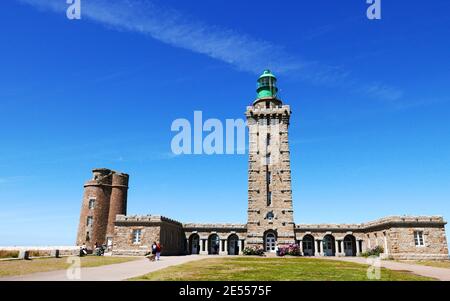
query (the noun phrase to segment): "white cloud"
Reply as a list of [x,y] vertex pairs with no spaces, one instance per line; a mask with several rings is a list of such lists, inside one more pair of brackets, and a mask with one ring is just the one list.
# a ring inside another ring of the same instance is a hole
[[[255,39],[246,35],[231,30],[219,28],[193,20],[175,10],[166,8],[162,9],[156,6],[152,2],[135,0],[131,1],[123,0],[114,1],[104,0],[94,0],[82,1],[81,13],[82,19],[86,18],[120,30],[124,30],[142,33],[167,44],[177,47],[182,48],[214,58],[233,65],[239,69],[248,72],[259,73],[266,68],[270,67],[279,73],[283,73],[301,68],[301,62],[292,58],[281,48],[266,41]],[[64,14],[68,6],[63,0],[18,0],[44,10],[50,10]]]
[[[257,74],[263,70],[269,68],[280,74],[285,74],[318,85],[339,87],[379,99],[391,100],[401,98],[402,92],[397,89],[380,84],[376,86],[360,83],[356,79],[351,79],[348,72],[339,67],[327,66],[317,62],[303,60],[286,52],[282,47],[266,41],[254,38],[242,33],[227,29],[221,28],[200,22],[173,9],[157,7],[151,1],[133,0],[81,0],[82,5],[81,12],[82,19],[88,19],[113,28],[120,31],[138,32],[170,45],[208,56],[215,59],[228,63],[240,70]],[[60,13],[65,16],[65,12],[68,6],[64,0],[17,0],[23,3],[29,4],[42,10],[49,10]]]
[[366,90],[361,92],[366,92],[366,94],[373,95],[381,99],[387,100],[390,101],[395,101],[402,98],[403,96],[403,92],[399,90],[385,85],[380,83],[375,83],[373,84],[367,85],[362,88]]

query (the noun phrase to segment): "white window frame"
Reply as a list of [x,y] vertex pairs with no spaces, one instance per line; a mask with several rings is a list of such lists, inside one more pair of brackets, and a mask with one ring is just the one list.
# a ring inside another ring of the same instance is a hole
[[425,238],[424,231],[422,230],[415,230],[414,233],[414,242],[416,247],[425,247]]
[[[95,208],[96,202],[96,198],[92,197],[90,197],[88,201],[88,208],[89,210],[93,210]],[[92,207],[91,205],[92,203]]]
[[132,232],[132,240],[133,244],[141,244],[142,238],[142,229],[134,229]]
[[93,216],[87,216],[87,220],[86,223],[87,227],[92,227],[94,222],[94,220]]

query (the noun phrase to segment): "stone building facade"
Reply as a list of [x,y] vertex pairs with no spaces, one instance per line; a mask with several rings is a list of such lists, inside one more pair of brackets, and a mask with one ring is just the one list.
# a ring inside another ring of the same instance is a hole
[[112,249],[116,255],[143,255],[149,251],[149,247],[155,242],[160,242],[164,247],[164,255],[177,255],[184,252],[185,246],[185,231],[182,224],[176,221],[160,216],[132,216],[118,215],[116,218]]
[[360,224],[325,224],[309,225],[295,224],[292,198],[289,135],[289,128],[291,113],[290,106],[284,105],[277,95],[276,77],[268,70],[258,79],[258,96],[253,105],[248,107],[246,113],[249,131],[248,200],[248,219],[246,224],[183,224],[165,217],[149,215],[143,216],[126,216],[128,181],[128,175],[105,169],[94,169],[92,179],[86,183],[82,204],[77,240],[78,245],[86,244],[91,249],[95,243],[108,244],[108,248],[113,254],[124,255],[143,255],[148,252],[151,244],[157,241],[163,245],[163,255],[201,254],[240,255],[246,247],[263,248],[265,252],[275,252],[277,245],[299,244],[302,256],[356,256],[379,245],[384,251],[383,256],[395,259],[448,259],[448,249],[445,232],[446,221],[440,216],[402,216],[388,217],[372,222]]

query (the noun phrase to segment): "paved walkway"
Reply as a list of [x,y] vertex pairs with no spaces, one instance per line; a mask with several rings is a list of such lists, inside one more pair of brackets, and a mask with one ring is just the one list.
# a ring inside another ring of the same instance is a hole
[[67,270],[60,270],[48,272],[35,273],[26,275],[9,277],[0,277],[0,281],[76,281],[120,281],[140,276],[172,266],[203,259],[208,258],[208,256],[185,256],[163,257],[157,262],[151,262],[147,259],[141,259],[118,264],[107,265],[98,267],[85,268],[81,268],[81,275],[80,279],[69,279],[67,276]]
[[[415,274],[428,277],[434,278],[443,281],[450,281],[450,269],[427,266],[417,264],[385,260],[381,260],[381,267],[383,267],[391,270],[402,271],[409,271]],[[357,263],[362,264],[367,264],[367,259],[360,257],[320,257],[323,259],[327,259],[345,261]]]

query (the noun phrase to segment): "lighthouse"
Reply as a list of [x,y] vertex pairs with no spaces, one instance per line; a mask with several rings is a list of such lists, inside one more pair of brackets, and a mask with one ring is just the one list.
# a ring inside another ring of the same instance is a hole
[[277,77],[269,70],[265,70],[257,81],[257,97],[251,106],[247,107],[246,115],[249,129],[249,161],[248,184],[248,201],[247,246],[263,247],[265,252],[275,252],[277,245],[283,245],[295,243],[291,182],[290,152],[288,134],[291,112],[290,107],[282,102],[278,97]]

